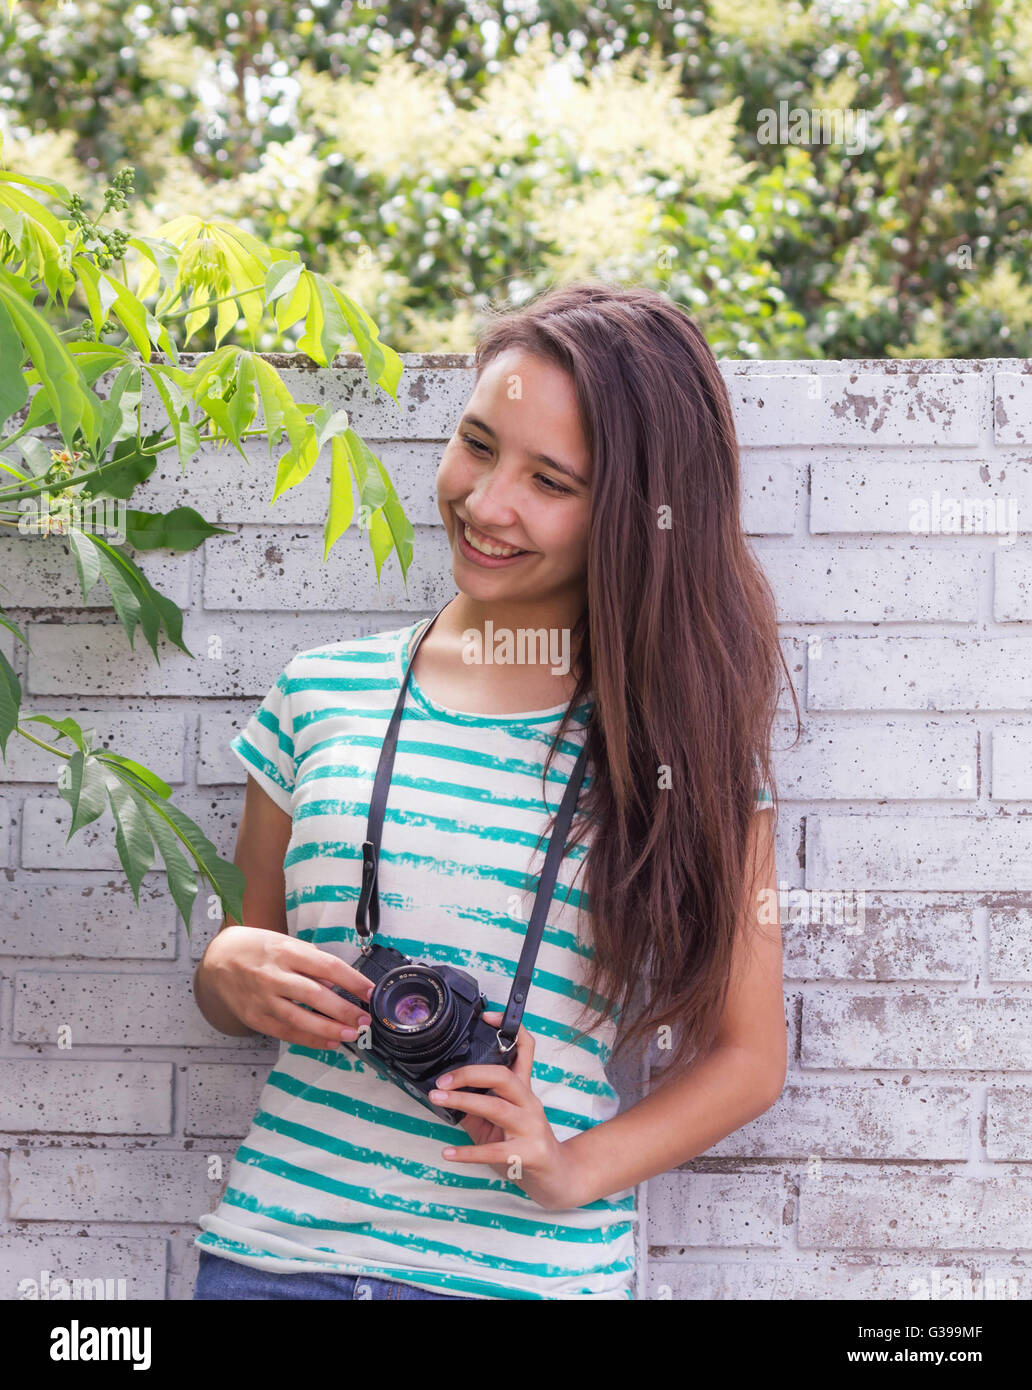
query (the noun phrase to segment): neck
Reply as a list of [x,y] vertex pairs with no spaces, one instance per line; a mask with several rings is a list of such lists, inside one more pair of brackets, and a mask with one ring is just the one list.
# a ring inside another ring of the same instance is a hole
[[440,629],[442,640],[458,645],[463,635],[471,630],[479,632],[484,642],[497,641],[499,633],[545,629],[549,636],[549,648],[554,654],[559,648],[568,652],[571,669],[576,670],[577,654],[574,649],[573,632],[583,610],[583,598],[577,595],[548,602],[485,602],[471,598],[460,591],[440,615],[434,626],[435,634]]

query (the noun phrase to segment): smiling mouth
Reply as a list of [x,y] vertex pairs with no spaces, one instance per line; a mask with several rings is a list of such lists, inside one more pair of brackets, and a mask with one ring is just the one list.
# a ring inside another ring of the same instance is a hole
[[492,558],[508,558],[529,552],[514,547],[502,546],[477,532],[467,522],[462,522],[464,539],[473,549]]

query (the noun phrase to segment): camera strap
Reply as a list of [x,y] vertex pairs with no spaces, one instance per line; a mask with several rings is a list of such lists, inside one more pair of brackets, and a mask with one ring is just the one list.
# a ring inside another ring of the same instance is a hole
[[[535,900],[504,1017],[497,1033],[501,1051],[508,1052],[514,1046],[531,985],[534,967],[566,842],[586,768],[587,742],[586,738],[568,780],[548,845]],[[363,845],[362,879],[356,912],[356,929],[363,942],[361,951],[368,953],[372,936],[379,928],[378,867],[382,828],[403,709],[416,652],[420,644],[446,605],[424,626],[411,651],[394,710],[384,738],[370,800],[366,839]]]

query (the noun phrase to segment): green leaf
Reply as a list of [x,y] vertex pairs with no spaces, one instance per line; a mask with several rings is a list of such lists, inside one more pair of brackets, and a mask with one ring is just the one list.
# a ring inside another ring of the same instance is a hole
[[69,715],[59,720],[47,715],[32,714],[23,716],[26,721],[39,722],[55,729],[60,736],[69,737],[81,753],[87,753],[90,748],[90,742],[87,736],[92,730],[83,730],[76,720]]
[[138,414],[142,394],[141,387],[142,374],[138,363],[126,363],[119,371],[112,383],[106,400],[101,401],[103,424],[97,447],[98,456],[105,454],[112,443],[137,434]]
[[265,289],[265,300],[267,307],[285,295],[292,294],[302,275],[304,268],[299,259],[279,261],[270,266],[266,274]]
[[22,357],[22,345],[14,324],[4,304],[0,301],[0,362],[4,363],[0,374],[0,427],[16,412],[23,408],[29,397],[28,387],[23,374],[17,367]]
[[365,364],[368,378],[371,384],[381,386],[397,402],[397,388],[403,368],[400,356],[380,341],[378,328],[374,320],[356,301],[334,286],[328,286],[347,324]]
[[68,531],[67,536],[76,564],[81,590],[85,602],[101,574],[101,568],[98,552],[82,532],[73,527]]
[[329,505],[324,530],[324,563],[332,547],[350,525],[354,514],[354,500],[347,445],[343,438],[335,436],[331,441],[330,492]]
[[78,831],[98,818],[105,808],[106,796],[106,783],[102,769],[82,751],[77,751],[71,755],[59,781],[59,794],[71,805],[73,816],[66,843]]
[[0,652],[0,754],[6,763],[6,746],[8,738],[17,726],[19,719],[19,710],[22,693],[20,683],[13,669],[1,650]]
[[150,790],[166,800],[171,794],[171,787],[150,769],[124,756],[109,750],[105,749],[96,751],[97,760],[113,765],[119,776],[125,777],[125,773],[130,773]]
[[1,609],[0,611],[0,626],[4,627],[11,631],[25,646],[29,651],[33,650],[24,635],[14,622],[7,618]]
[[15,441],[17,446],[30,470],[31,474],[34,478],[41,479],[49,472],[54,462],[50,451],[38,437],[32,436],[27,436]]
[[354,430],[349,428],[343,435],[359,492],[359,503],[370,514],[375,512],[387,501],[388,492],[378,471],[378,461],[361,438]]
[[100,431],[101,415],[99,401],[88,387],[76,362],[42,315],[25,302],[18,279],[0,268],[0,300],[5,306],[41,378],[41,389],[49,397],[62,439],[69,448],[74,447],[76,433],[80,428],[94,449]]
[[199,429],[189,418],[190,408],[188,402],[184,401],[183,394],[179,381],[170,373],[174,370],[158,364],[143,364],[143,370],[147,371],[163,403],[176,443],[181,469],[185,472],[186,462],[195,455],[200,446]]
[[193,550],[210,536],[218,534],[233,534],[230,530],[217,527],[207,522],[191,507],[181,506],[165,514],[150,513],[129,509],[126,514],[126,542],[136,550],[147,550],[165,548],[180,551]]
[[182,613],[171,600],[156,591],[132,560],[121,547],[113,546],[94,533],[82,533],[97,549],[102,573],[112,594],[113,606],[129,637],[130,646],[134,648],[135,627],[139,623],[159,665],[160,659],[157,647],[157,636],[163,625],[170,641],[190,656],[194,656],[182,641]]
[[157,465],[157,456],[147,451],[163,438],[163,431],[159,430],[144,437],[139,445],[135,437],[120,440],[115,446],[110,459],[93,470],[89,479],[82,484],[82,495],[88,497],[111,497],[122,500],[128,500],[136,488],[148,479]]
[[306,353],[319,365],[325,367],[331,365],[341,345],[349,335],[349,327],[329,284],[322,275],[306,270],[303,277],[309,284],[310,296],[305,323],[305,331],[297,343],[297,350]]
[[162,238],[138,235],[128,237],[127,244],[151,262],[151,266],[140,265],[136,293],[138,299],[144,300],[160,285],[170,286],[174,284],[177,272],[179,250],[174,244]]
[[154,844],[148,829],[143,800],[112,774],[106,780],[108,797],[116,827],[116,848],[122,865],[133,892],[135,903],[139,907],[139,889],[144,876],[152,867],[154,860]]
[[180,849],[177,838],[164,813],[168,808],[158,808],[145,798],[141,797],[140,804],[142,814],[165,863],[169,890],[188,930],[194,901],[198,891],[193,871]]
[[[8,170],[0,170],[0,180],[7,182],[38,188],[51,194],[62,202],[66,204],[70,201],[70,193],[66,186],[54,179],[40,175],[29,176],[21,172],[15,172]],[[13,2],[8,8],[13,12]]]
[[383,560],[392,548],[396,550],[404,581],[412,559],[414,531],[405,514],[389,477],[379,460],[374,459],[387,492],[387,497],[380,511],[376,512],[370,522],[370,542],[376,564],[378,583]]

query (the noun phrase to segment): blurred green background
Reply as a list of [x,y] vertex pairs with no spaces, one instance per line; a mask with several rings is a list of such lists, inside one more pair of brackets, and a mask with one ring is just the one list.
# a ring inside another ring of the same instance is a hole
[[[490,301],[520,302],[549,284],[590,276],[660,288],[693,313],[718,356],[734,358],[1032,356],[1029,205],[1032,182],[1032,2],[1028,0],[821,0],[706,0],[698,5],[533,3],[289,4],[42,3],[20,0],[10,18],[0,12],[0,124],[3,165],[59,178],[97,214],[105,182],[125,165],[135,166],[135,197],[105,223],[148,233],[186,212],[233,221],[274,245],[292,249],[363,304],[397,351],[470,351],[479,311]],[[761,113],[782,103],[795,109],[867,113],[863,144],[763,142]],[[186,344],[194,352],[213,347],[211,325]],[[259,349],[291,346],[271,330]]]

